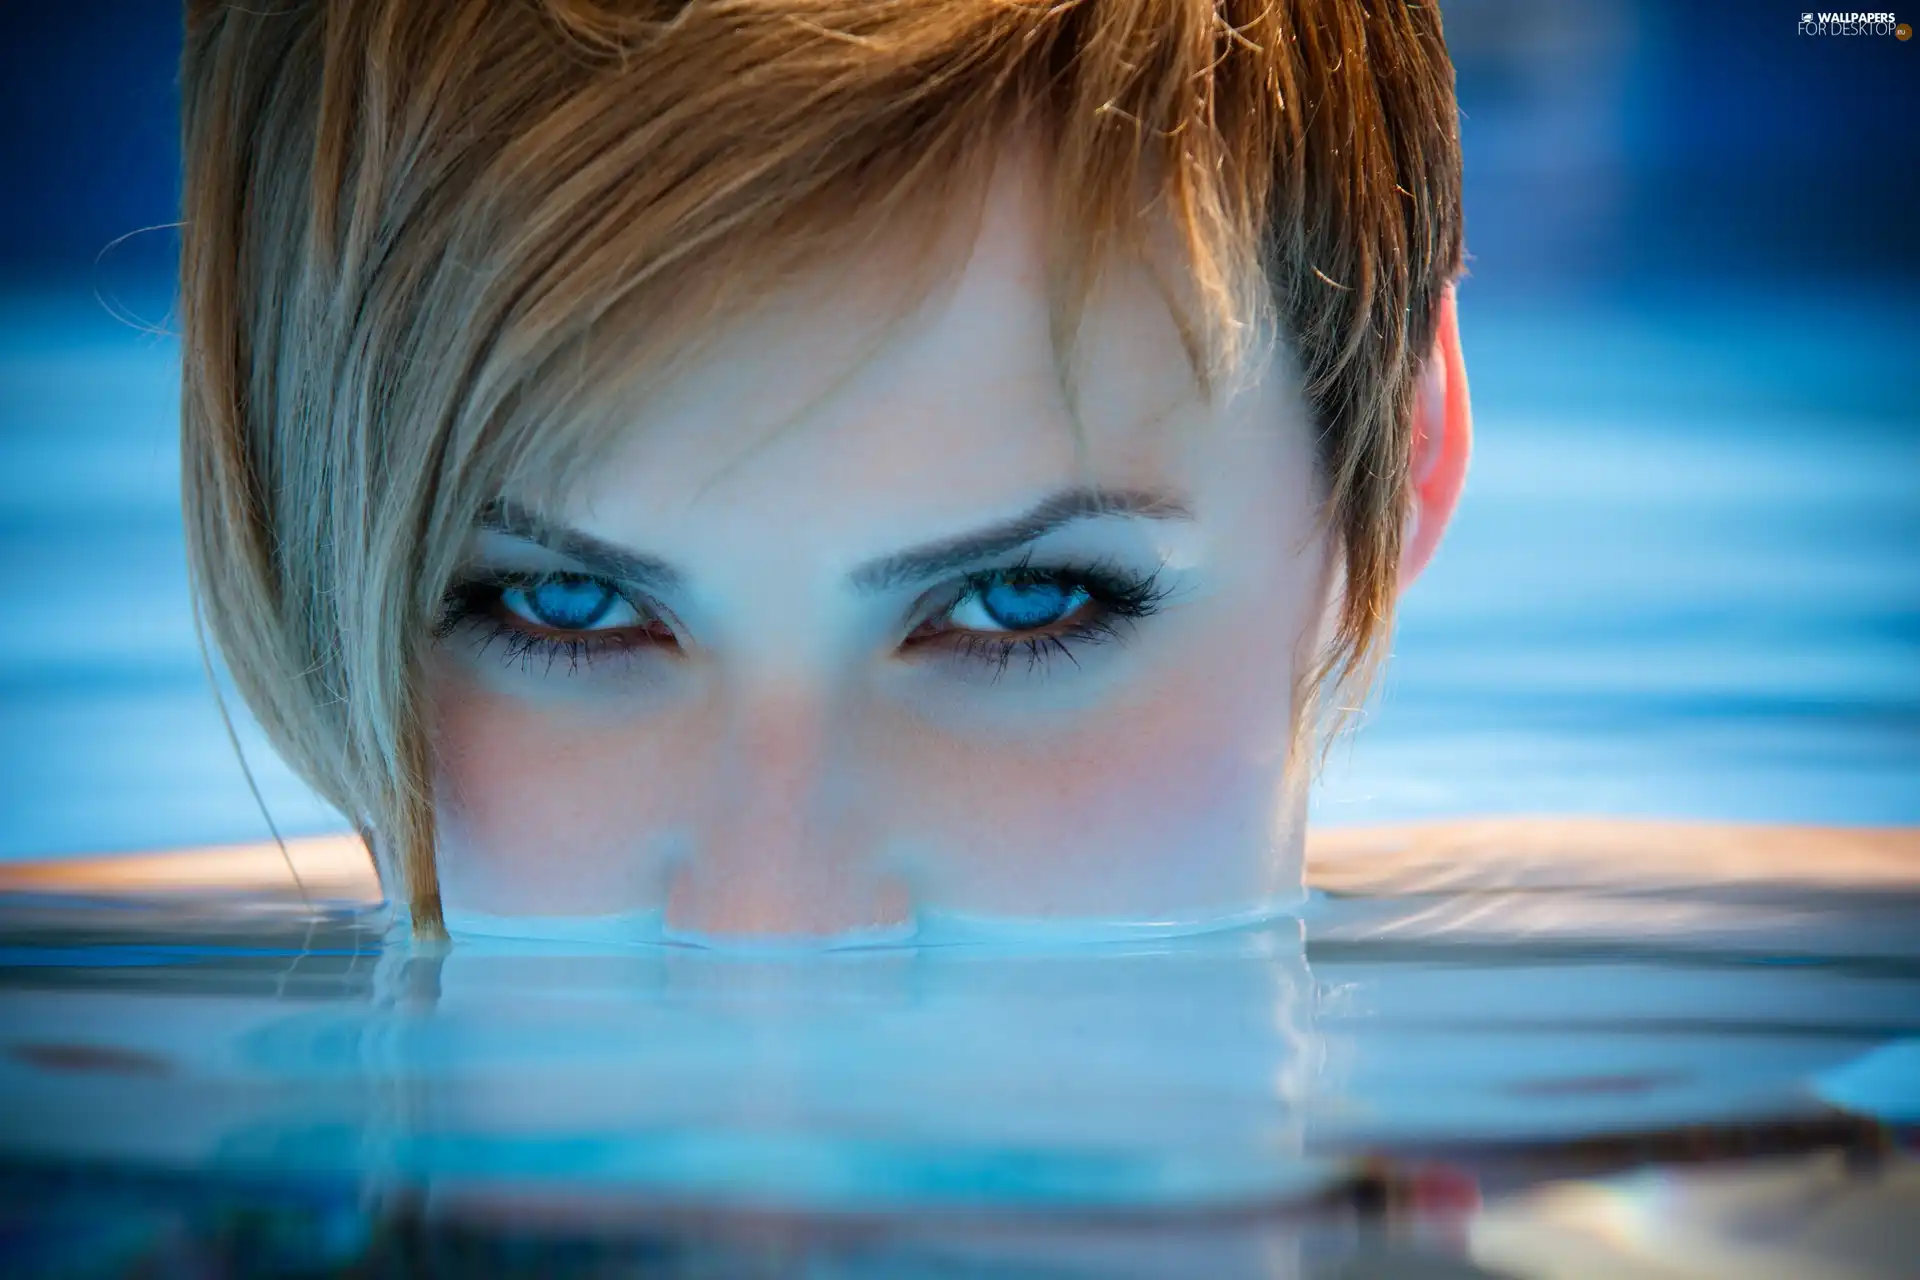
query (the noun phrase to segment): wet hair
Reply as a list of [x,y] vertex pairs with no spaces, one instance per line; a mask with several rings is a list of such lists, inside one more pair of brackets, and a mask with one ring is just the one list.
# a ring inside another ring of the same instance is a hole
[[1147,225],[1170,228],[1182,258],[1181,329],[1202,382],[1235,365],[1262,331],[1279,334],[1305,390],[1343,595],[1319,679],[1365,677],[1391,621],[1409,483],[1414,388],[1462,254],[1457,109],[1437,8],[1394,0],[254,0],[244,5],[191,0],[183,60],[183,480],[190,564],[200,611],[244,698],[292,766],[367,835],[388,890],[404,889],[417,931],[440,934],[429,734],[420,676],[436,609],[477,515],[511,485],[562,485],[615,431],[609,391],[668,365],[809,263],[978,189],[991,157],[1018,133],[1041,140],[1049,174],[1056,348],[1066,351],[1105,255],[1144,246]]

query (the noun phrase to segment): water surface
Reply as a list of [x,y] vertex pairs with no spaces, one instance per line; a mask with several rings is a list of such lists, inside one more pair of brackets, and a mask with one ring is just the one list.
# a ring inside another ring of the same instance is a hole
[[[1612,1231],[1629,1212],[1663,1259],[1745,1256],[1812,1274],[1876,1274],[1919,1241],[1911,1147],[1920,1115],[1920,892],[1861,885],[1668,884],[1639,890],[1543,876],[1436,892],[1415,869],[1362,870],[1340,893],[1318,894],[1303,916],[1205,936],[1124,945],[887,947],[775,959],[688,948],[470,939],[426,950],[388,932],[383,911],[341,904],[313,915],[293,900],[103,900],[15,894],[0,922],[0,1164],[18,1200],[17,1244],[104,1273],[144,1250],[264,1261],[328,1246],[344,1261],[415,1244],[553,1260],[576,1245],[595,1266],[669,1256],[675,1268],[808,1267],[807,1274],[1329,1274],[1363,1256],[1489,1267],[1561,1235]],[[1675,1214],[1701,1159],[1777,1181],[1758,1218],[1715,1201]],[[1611,1216],[1555,1222],[1535,1202],[1574,1185],[1598,1188]],[[1842,1239],[1816,1229],[1839,1205],[1865,1206]],[[235,1218],[269,1225],[235,1242]]]

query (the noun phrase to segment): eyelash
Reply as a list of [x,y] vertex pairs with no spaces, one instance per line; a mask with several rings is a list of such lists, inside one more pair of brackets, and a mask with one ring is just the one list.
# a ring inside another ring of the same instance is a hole
[[[1134,624],[1157,613],[1169,593],[1157,570],[1141,574],[1107,563],[1035,569],[1026,559],[1012,566],[965,575],[947,607],[927,620],[946,618],[979,593],[1013,583],[1048,586],[1088,595],[1064,630],[1000,634],[974,631],[947,633],[917,643],[945,643],[959,658],[988,668],[996,681],[1018,653],[1026,652],[1029,671],[1049,666],[1056,656],[1078,664],[1077,649],[1125,639]],[[641,615],[658,619],[663,612],[644,599],[621,592],[609,581],[584,574],[498,571],[476,574],[456,584],[447,592],[432,634],[441,641],[471,621],[484,624],[476,650],[482,653],[497,641],[505,642],[504,662],[528,669],[544,657],[547,671],[565,661],[569,674],[604,657],[628,655],[650,643],[633,637],[633,628],[578,632],[571,635],[534,633],[502,612],[501,595],[508,590],[532,591],[558,581],[589,583],[610,590]]]
[[1025,558],[1014,566],[963,576],[959,592],[945,611],[948,615],[978,592],[1014,581],[1029,585],[1046,585],[1070,591],[1084,591],[1090,599],[1080,611],[1089,615],[1057,633],[1010,633],[962,632],[946,643],[963,658],[989,667],[996,681],[1017,653],[1026,652],[1029,671],[1047,667],[1055,657],[1063,657],[1078,666],[1077,649],[1114,641],[1124,641],[1134,624],[1157,613],[1171,591],[1161,583],[1159,570],[1141,574],[1104,562],[1075,567],[1034,569]]

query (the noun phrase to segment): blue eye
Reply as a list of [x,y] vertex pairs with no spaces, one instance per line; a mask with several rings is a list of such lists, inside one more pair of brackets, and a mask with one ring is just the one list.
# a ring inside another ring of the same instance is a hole
[[506,663],[530,672],[543,662],[547,671],[560,662],[569,676],[598,658],[673,653],[679,647],[672,627],[649,600],[636,601],[607,580],[576,573],[532,573],[496,569],[455,583],[448,591],[433,631],[437,640],[463,632],[474,639],[477,654],[500,644]]
[[956,604],[947,619],[952,625],[966,630],[1019,632],[1041,629],[1058,623],[1086,605],[1092,599],[1088,591],[1078,585],[1055,581],[1009,581],[1005,579],[992,581],[973,591]]
[[577,631],[600,630],[631,626],[640,620],[632,605],[606,583],[596,579],[570,575],[556,575],[525,586],[510,586],[502,589],[499,596],[501,606],[515,616],[555,631]]
[[1159,584],[1157,572],[1138,575],[1108,566],[1041,568],[1025,565],[968,576],[958,599],[907,638],[911,647],[942,646],[962,658],[984,665],[996,679],[1017,653],[1026,653],[1030,667],[1039,667],[1059,655],[1079,666],[1078,653],[1087,646],[1122,639],[1132,624],[1153,614],[1168,591]]
[[[903,638],[902,649],[921,651],[937,647],[989,668],[995,676],[1022,650],[1034,668],[1060,655],[1076,663],[1081,648],[1123,638],[1132,624],[1153,614],[1167,593],[1155,572],[1137,574],[1107,565],[1037,568],[1025,565],[966,576],[946,607]],[[530,669],[538,660],[563,661],[569,674],[601,656],[672,655],[681,649],[673,622],[653,600],[635,599],[607,580],[582,574],[484,571],[449,588],[433,630],[438,639],[472,626],[480,651],[503,642],[507,663]]]

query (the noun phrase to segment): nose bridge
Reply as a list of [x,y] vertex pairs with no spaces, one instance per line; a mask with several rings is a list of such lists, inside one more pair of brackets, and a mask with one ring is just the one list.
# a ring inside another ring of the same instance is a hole
[[857,776],[856,747],[847,730],[848,709],[831,692],[796,680],[733,690],[727,696],[705,783],[706,794],[684,856],[673,872],[667,896],[667,928],[683,937],[820,938],[905,926],[909,912],[902,885],[879,864],[878,834]]
[[796,678],[738,691],[727,698],[717,755],[715,808],[721,816],[745,817],[751,821],[764,814],[803,814],[825,799],[820,793],[831,780],[835,762],[828,757],[836,748],[831,700],[827,694]]

